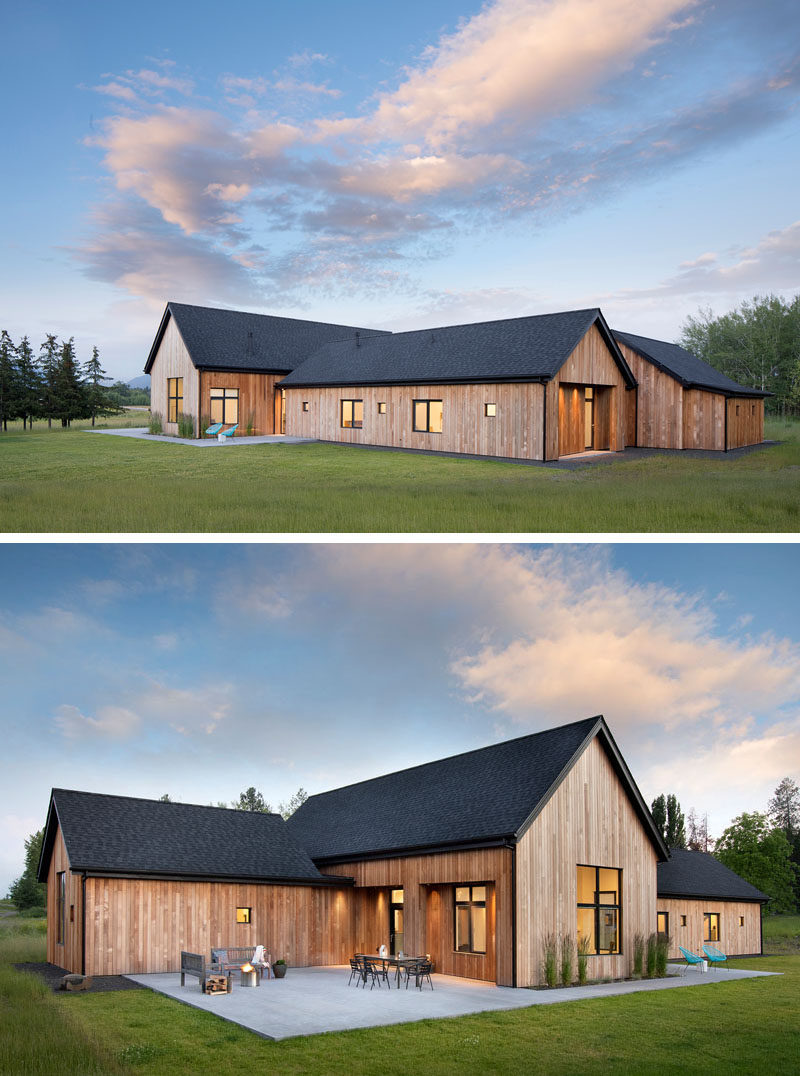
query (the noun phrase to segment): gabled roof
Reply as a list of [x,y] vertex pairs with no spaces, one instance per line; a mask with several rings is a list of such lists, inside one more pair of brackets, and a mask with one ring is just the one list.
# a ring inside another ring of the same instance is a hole
[[535,380],[546,381],[553,378],[592,325],[596,324],[628,384],[634,386],[636,382],[599,309],[581,310],[398,333],[359,339],[352,337],[326,344],[281,382],[282,387],[439,383]]
[[265,880],[325,883],[304,849],[293,839],[280,815],[58,789],[53,788],[39,867],[39,879],[45,881],[58,825],[61,830],[72,870],[126,875]]
[[381,332],[376,330],[238,311],[168,302],[144,369],[149,373],[170,318],[174,319],[194,366],[199,369],[205,369],[284,373],[292,370],[322,346],[333,340],[354,339],[357,331],[362,337]]
[[619,331],[613,330],[614,337],[631,348],[641,356],[662,371],[680,382],[686,388],[703,388],[730,395],[753,397],[765,397],[773,394],[766,391],[744,387],[679,345]]
[[668,852],[604,721],[600,716],[482,748],[310,797],[287,822],[293,837],[320,863],[462,846],[514,843],[530,825],[592,738],[599,737],[661,859]]
[[710,898],[724,900],[751,902],[764,902],[771,899],[710,854],[671,847],[669,860],[658,864],[657,891],[660,897]]

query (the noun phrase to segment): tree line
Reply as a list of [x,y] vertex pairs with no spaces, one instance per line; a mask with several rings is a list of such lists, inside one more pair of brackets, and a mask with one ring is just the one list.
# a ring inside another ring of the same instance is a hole
[[789,301],[774,295],[754,297],[744,301],[727,313],[718,316],[710,309],[699,309],[697,316],[689,316],[683,325],[679,344],[742,385],[774,393],[765,403],[767,411],[785,416],[800,413],[800,294]]
[[652,803],[651,814],[668,848],[681,848],[712,853],[721,862],[771,898],[767,911],[771,914],[800,911],[800,788],[792,778],[786,777],[778,785],[764,812],[744,812],[735,818],[716,841],[708,834],[707,815],[700,816],[692,809],[687,820],[675,795],[659,795]]
[[32,429],[34,420],[47,420],[49,428],[55,420],[66,428],[73,420],[91,418],[93,426],[97,417],[117,414],[124,408],[104,382],[111,380],[102,367],[97,346],[93,347],[91,356],[83,365],[78,362],[73,338],[61,341],[53,334],[47,334],[36,355],[26,334],[15,346],[9,333],[4,329],[0,331],[0,429],[7,431],[7,422],[22,418],[24,429]]

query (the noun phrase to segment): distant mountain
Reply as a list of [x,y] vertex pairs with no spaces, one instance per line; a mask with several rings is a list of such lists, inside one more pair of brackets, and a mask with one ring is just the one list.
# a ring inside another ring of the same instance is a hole
[[127,384],[132,388],[139,388],[150,389],[150,375],[144,374],[127,381]]

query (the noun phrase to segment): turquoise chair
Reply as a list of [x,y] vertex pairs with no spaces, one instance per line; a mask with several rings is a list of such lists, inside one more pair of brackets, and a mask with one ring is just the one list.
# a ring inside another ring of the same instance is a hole
[[238,423],[223,431],[221,435],[227,437],[233,437],[235,432],[238,428]]
[[712,966],[716,964],[720,964],[727,961],[727,956],[718,949],[712,946],[704,944],[703,949],[706,958]]
[[205,436],[214,436],[219,433],[222,427],[223,423],[219,422],[208,427],[205,431]]
[[705,957],[696,955],[690,952],[681,946],[679,946],[680,951],[683,955],[688,965],[701,965],[704,961]]

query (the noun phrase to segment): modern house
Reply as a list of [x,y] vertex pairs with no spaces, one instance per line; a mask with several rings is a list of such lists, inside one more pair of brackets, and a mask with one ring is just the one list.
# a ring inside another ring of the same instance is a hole
[[699,952],[703,941],[712,944],[728,954],[750,955],[762,953],[761,908],[770,898],[708,853],[673,848],[667,861],[658,864],[658,929],[671,936],[670,957],[680,957],[679,946]]
[[587,451],[621,451],[627,446],[726,449],[763,441],[763,392],[740,386],[678,346],[610,331],[599,308],[397,333],[169,303],[166,308],[144,369],[151,375],[151,408],[163,416],[167,432],[176,433],[178,413],[191,414],[198,437],[204,420],[239,426],[239,432],[282,433],[330,441],[548,461]]
[[[395,952],[429,953],[441,972],[508,985],[538,984],[546,934],[586,938],[594,977],[622,977],[631,972],[634,936],[653,932],[663,903],[657,878],[669,854],[603,717],[595,717],[312,796],[285,824],[280,816],[56,789],[52,793],[38,873],[48,888],[48,960],[67,969],[93,974],[177,971],[181,949],[207,953],[211,947],[262,943],[293,965],[340,964],[356,951],[372,952],[385,943]],[[705,872],[692,895],[665,898],[667,915],[696,915],[693,910],[673,910],[672,900],[705,901]],[[750,926],[738,939],[757,952]],[[728,905],[709,910],[728,921]]]

